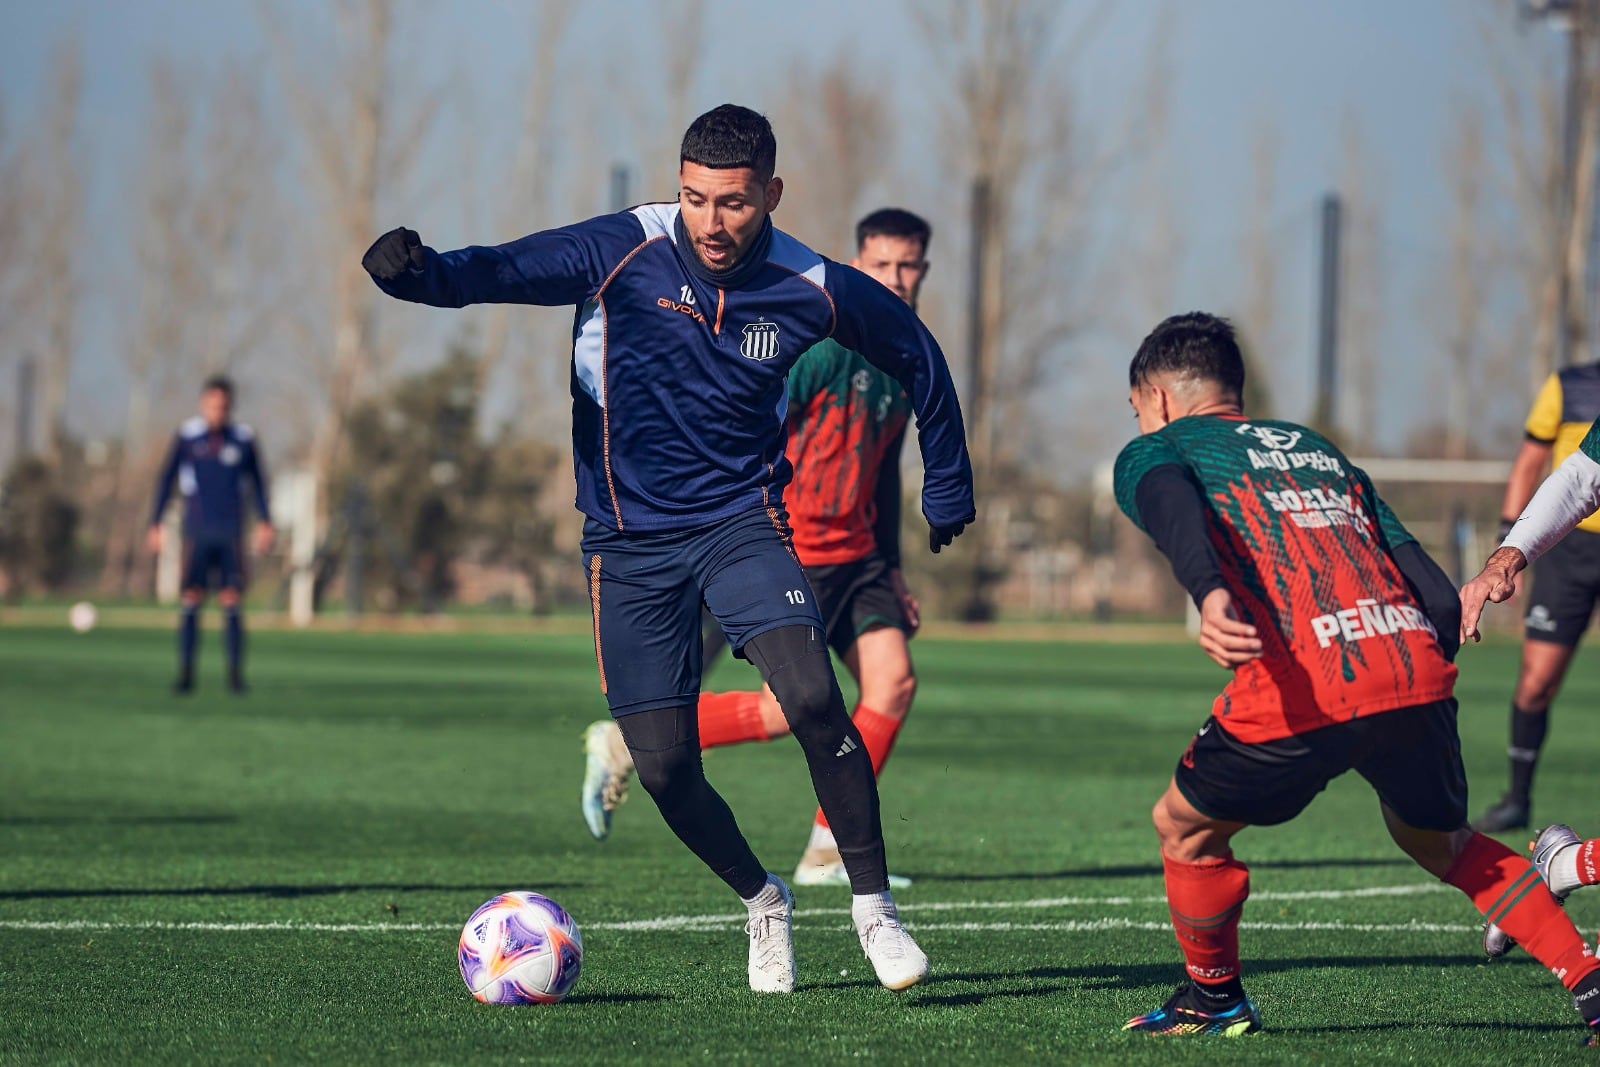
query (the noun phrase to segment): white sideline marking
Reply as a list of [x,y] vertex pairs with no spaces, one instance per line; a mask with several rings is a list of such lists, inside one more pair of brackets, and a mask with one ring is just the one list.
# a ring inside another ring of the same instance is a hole
[[[161,930],[236,932],[428,932],[458,929],[451,923],[342,923],[295,921],[193,921],[187,922],[0,919],[0,930],[69,931]],[[1054,897],[1011,901],[911,902],[899,905],[902,912],[1037,910],[1058,907],[1124,906],[1166,903],[1164,895],[1138,897]],[[1168,931],[1171,925],[1165,922],[1105,917],[1090,919],[1032,923],[995,922],[906,923],[911,929],[956,931],[1025,931],[1086,932],[1113,929]],[[1480,929],[1478,925],[1411,922],[1379,924],[1330,921],[1272,922],[1247,920],[1240,925],[1247,929],[1299,931],[1332,930],[1359,932],[1470,932]],[[718,930],[741,926],[744,916],[721,913],[606,922],[596,921],[581,923],[585,930],[629,932]],[[1252,901],[1334,900],[1410,895],[1451,890],[1438,882],[1340,890],[1271,891],[1252,894]],[[849,907],[796,909],[796,918],[848,917]]]
[[[455,931],[456,925],[445,923],[327,923],[305,922],[118,922],[75,920],[0,920],[0,929],[53,932],[168,931],[245,932],[333,932],[366,933]],[[1170,923],[1105,917],[1096,919],[1030,923],[989,922],[906,923],[908,929],[921,931],[992,932],[1091,932],[1111,930],[1171,931]],[[1283,931],[1420,932],[1471,933],[1481,931],[1481,925],[1416,922],[1378,924],[1331,921],[1274,922],[1246,920],[1239,925],[1244,929]],[[584,923],[582,929],[612,931],[717,931],[737,929],[744,921],[734,916],[683,916],[639,921]]]

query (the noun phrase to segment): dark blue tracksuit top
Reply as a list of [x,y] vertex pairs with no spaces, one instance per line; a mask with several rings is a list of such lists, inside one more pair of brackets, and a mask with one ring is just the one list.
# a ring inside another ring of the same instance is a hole
[[971,520],[976,507],[959,403],[944,357],[933,338],[905,302],[859,271],[826,259],[769,223],[741,262],[720,275],[705,269],[689,246],[675,203],[649,205],[534,234],[497,247],[474,246],[442,253],[424,248],[425,266],[377,284],[391,296],[443,308],[490,302],[575,306],[571,384],[577,508],[609,529],[637,533],[693,529],[757,507],[778,505],[792,472],[785,455],[786,376],[805,349],[830,336],[900,380],[915,405],[925,472],[922,509],[931,524],[948,525]]

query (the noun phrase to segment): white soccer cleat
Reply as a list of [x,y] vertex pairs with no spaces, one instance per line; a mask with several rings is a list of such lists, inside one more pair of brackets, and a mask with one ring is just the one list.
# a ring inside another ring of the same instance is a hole
[[793,920],[793,896],[788,886],[775,876],[769,875],[768,885],[777,889],[777,901],[771,905],[752,911],[744,929],[749,937],[748,974],[751,991],[761,993],[791,993],[795,988],[797,967],[792,938]]
[[[849,888],[850,883],[847,873],[842,862],[822,863],[810,863],[803,858],[793,874],[793,881],[795,885],[808,887],[821,886]],[[902,889],[910,886],[914,883],[911,878],[893,874],[888,874],[888,884],[891,889]]]
[[586,758],[586,766],[581,795],[581,805],[584,818],[593,837],[602,841],[608,836],[614,811],[626,799],[634,765],[615,720],[607,719],[591,723],[583,735]]
[[879,981],[886,988],[897,991],[906,989],[923,980],[929,972],[929,961],[899,920],[893,915],[876,914],[866,917],[856,928],[864,953],[873,966]]

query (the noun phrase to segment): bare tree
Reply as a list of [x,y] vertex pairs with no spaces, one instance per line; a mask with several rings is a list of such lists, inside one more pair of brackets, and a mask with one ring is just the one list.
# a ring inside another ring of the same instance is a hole
[[[1083,328],[1106,295],[1099,290],[1106,276],[1090,258],[1089,210],[1093,196],[1124,150],[1114,139],[1096,146],[1081,128],[1067,78],[1081,50],[1093,39],[1108,5],[1096,5],[1074,23],[1066,17],[1068,6],[1051,0],[950,0],[911,8],[934,63],[953,90],[945,102],[941,141],[970,195],[973,246],[968,249],[980,287],[969,315],[969,350],[964,405],[975,475],[985,494],[975,533],[963,550],[971,562],[971,587],[963,613],[976,618],[993,614],[993,593],[1007,556],[1010,520],[1025,493],[1020,475],[1040,441],[1036,405],[1042,388],[1059,370],[1067,343]],[[1029,308],[1028,315],[1010,314],[1013,308]]]
[[334,8],[338,55],[316,62],[321,73],[313,74],[271,10],[263,7],[261,21],[273,43],[281,82],[309,154],[310,168],[321,194],[321,226],[328,274],[306,272],[331,294],[326,331],[313,328],[307,340],[326,357],[314,360],[324,399],[311,450],[310,466],[319,488],[319,514],[327,514],[327,486],[339,452],[349,410],[372,384],[378,354],[373,311],[375,291],[359,266],[360,256],[375,236],[379,195],[388,184],[403,182],[436,110],[429,102],[398,115],[391,84],[394,0],[341,0]]
[[1377,402],[1380,391],[1379,373],[1385,289],[1381,195],[1373,169],[1363,128],[1353,113],[1349,113],[1341,126],[1341,192],[1345,207],[1346,224],[1340,332],[1343,343],[1346,387],[1341,420],[1355,446],[1370,449],[1377,424]]
[[40,317],[40,335],[35,339],[42,352],[42,389],[39,424],[46,434],[46,451],[53,461],[58,461],[74,353],[81,280],[78,271],[78,247],[84,208],[82,168],[77,143],[81,115],[82,59],[80,46],[75,41],[59,47],[52,62],[51,84],[31,183],[32,203],[26,208],[37,231],[28,263],[33,282],[26,299]]
[[1281,343],[1278,308],[1278,280],[1282,267],[1282,258],[1274,230],[1277,196],[1277,167],[1281,140],[1277,127],[1269,122],[1262,122],[1254,131],[1251,155],[1252,178],[1244,231],[1242,252],[1245,289],[1240,306],[1246,350],[1256,357],[1251,362],[1250,371],[1271,392],[1278,384],[1272,371],[1277,361],[1273,358]]
[[[532,7],[531,61],[524,91],[522,122],[512,174],[497,221],[501,231],[507,235],[531,231],[530,220],[541,217],[548,206],[546,185],[538,179],[553,153],[554,134],[552,101],[558,82],[558,60],[575,9],[567,0],[538,0]],[[512,305],[499,304],[488,309],[486,329],[477,368],[477,380],[480,393],[504,360],[511,335]]]
[[780,131],[780,165],[785,157],[791,162],[779,170],[794,170],[797,179],[786,186],[781,212],[785,227],[832,256],[844,251],[858,215],[868,207],[863,200],[870,188],[890,178],[882,170],[885,161],[893,158],[895,128],[879,88],[863,79],[861,58],[847,51],[838,53],[823,67],[801,61],[791,65],[774,119]]
[[1465,459],[1472,422],[1472,394],[1476,387],[1476,369],[1486,286],[1481,235],[1485,154],[1481,114],[1471,105],[1463,105],[1457,112],[1456,126],[1448,152],[1446,168],[1451,177],[1452,212],[1449,274],[1451,295],[1445,355],[1448,364],[1444,377],[1447,396],[1445,458]]

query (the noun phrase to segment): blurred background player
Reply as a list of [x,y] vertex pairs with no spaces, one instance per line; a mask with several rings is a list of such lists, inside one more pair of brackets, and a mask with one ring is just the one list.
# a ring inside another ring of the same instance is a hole
[[[1511,706],[1509,748],[1510,779],[1508,791],[1472,824],[1483,833],[1528,828],[1531,818],[1531,790],[1538,758],[1547,733],[1550,709],[1600,597],[1600,514],[1587,514],[1572,534],[1558,543],[1545,555],[1534,576],[1526,614],[1520,669]],[[1549,376],[1537,396],[1525,424],[1525,438],[1515,458],[1504,495],[1500,535],[1503,539],[1529,502],[1550,464],[1558,466],[1574,453],[1591,424],[1600,416],[1600,362],[1569,367]]]
[[258,554],[270,550],[273,536],[266,483],[253,429],[232,419],[234,388],[228,377],[216,376],[205,380],[200,397],[200,414],[185,421],[176,432],[158,481],[147,539],[150,552],[160,554],[164,538],[162,518],[176,483],[183,499],[181,609],[178,631],[179,673],[173,689],[180,694],[191,692],[199,628],[199,611],[208,590],[215,587],[224,612],[229,685],[235,694],[246,690],[243,672],[244,632],[240,599],[246,585],[247,565],[243,541],[247,480],[256,511],[255,549]]
[[[917,685],[907,643],[920,624],[919,606],[899,571],[900,455],[911,407],[901,385],[861,356],[828,339],[806,351],[789,372],[788,457],[796,473],[785,495],[795,547],[822,617],[828,641],[856,680],[860,697],[852,714],[877,774],[881,772],[910,707]],[[864,217],[856,227],[856,254],[850,262],[914,308],[928,268],[929,223],[909,211],[885,207]],[[755,692],[702,693],[698,707],[701,749],[786,736],[790,729],[769,686]],[[593,723],[585,735],[587,762],[581,805],[593,836],[604,839],[633,769],[613,721]],[[799,885],[848,885],[848,878],[826,816],[817,809],[809,842],[793,876]],[[707,635],[709,650],[719,649],[718,630]],[[891,886],[908,886],[909,879],[891,875]]]
[[499,245],[436,253],[403,227],[378,238],[362,262],[382,290],[398,298],[445,307],[492,302],[575,306],[572,386],[574,459],[600,684],[641,781],[671,830],[747,905],[750,988],[762,993],[794,990],[793,895],[755,856],[729,809],[705,777],[698,737],[702,605],[714,612],[736,654],[749,658],[772,688],[804,753],[819,802],[829,813],[851,884],[853,925],[882,985],[900,990],[924,978],[929,961],[899,921],[889,888],[875,777],[832,670],[820,616],[791,546],[782,498],[792,471],[782,448],[787,372],[803,352],[829,336],[863,353],[905,385],[918,415],[931,550],[948,545],[975,516],[970,466],[956,393],[939,346],[908,307],[859,271],[826,260],[770,224],[783,192],[771,125],[756,112],[729,103],[696,118],[681,141],[678,202],[646,205]]
[[1130,396],[1141,434],[1121,451],[1114,474],[1118,506],[1155,541],[1201,612],[1200,647],[1234,675],[1182,757],[1152,816],[1160,841],[1169,908],[1188,978],[1161,1007],[1130,1020],[1124,1028],[1168,1035],[1240,1035],[1260,1029],[1261,1019],[1241,984],[1238,924],[1249,889],[1248,869],[1231,852],[1231,839],[1247,826],[1280,824],[1296,817],[1334,777],[1355,769],[1377,792],[1393,840],[1423,868],[1468,895],[1482,912],[1559,977],[1594,1036],[1600,1026],[1600,963],[1528,861],[1466,824],[1466,782],[1457,735],[1453,663],[1463,622],[1456,590],[1337,447],[1310,429],[1287,422],[1247,420],[1241,407],[1245,368],[1231,328],[1224,320],[1197,313],[1168,318],[1142,342],[1130,368]]

